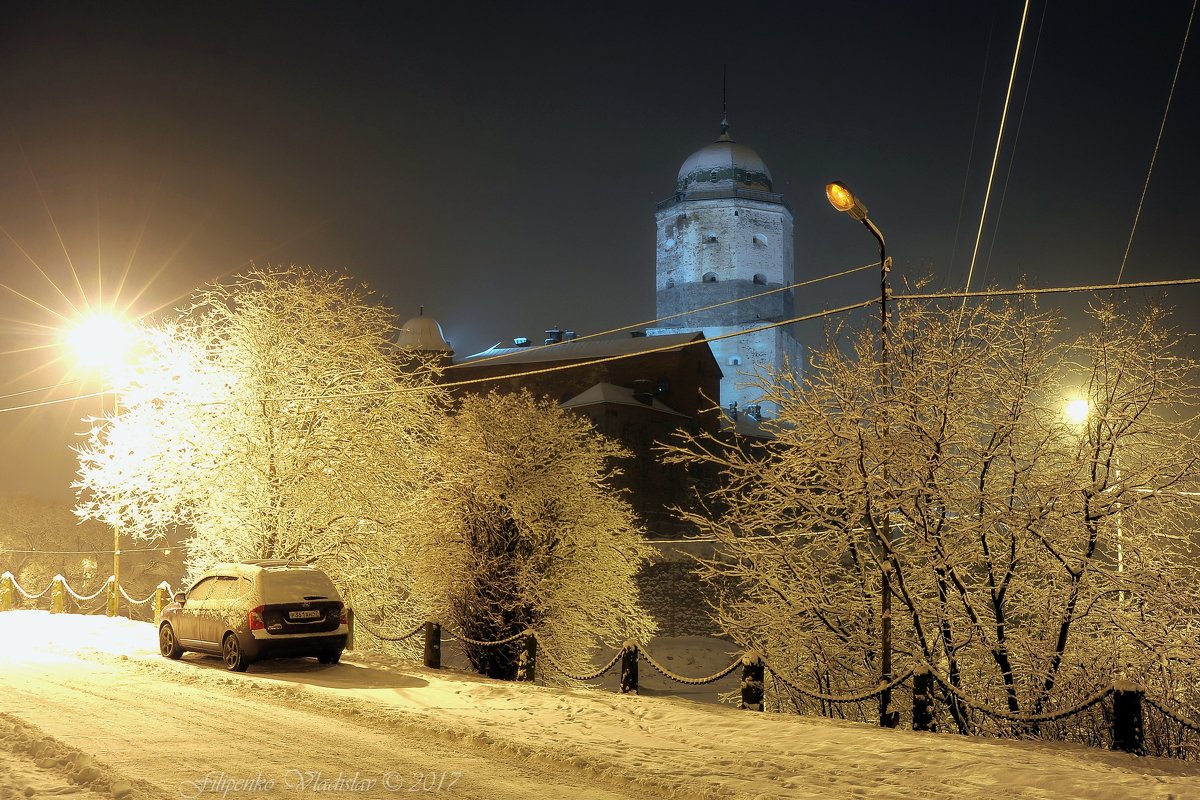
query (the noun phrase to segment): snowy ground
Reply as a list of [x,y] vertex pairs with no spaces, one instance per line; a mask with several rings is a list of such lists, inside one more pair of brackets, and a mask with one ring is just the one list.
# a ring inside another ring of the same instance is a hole
[[[257,797],[398,797],[419,793],[493,800],[509,798],[608,800],[631,797],[767,798],[1200,798],[1200,766],[1065,745],[972,739],[754,712],[660,695],[648,666],[642,667],[647,693],[626,697],[601,688],[564,690],[491,681],[451,670],[434,671],[372,657],[325,668],[308,659],[255,664],[247,674],[226,674],[216,660],[192,655],[173,663],[156,655],[153,627],[145,623],[24,611],[0,613],[0,800],[22,797],[231,799]],[[724,653],[692,641],[659,642],[656,651],[678,673],[709,674],[727,662]],[[697,699],[711,699],[713,689],[695,690]]]

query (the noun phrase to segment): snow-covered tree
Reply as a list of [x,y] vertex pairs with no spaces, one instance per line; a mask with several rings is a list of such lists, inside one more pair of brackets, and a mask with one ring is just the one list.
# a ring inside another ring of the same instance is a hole
[[96,422],[79,452],[78,516],[117,525],[133,537],[154,538],[174,525],[191,528],[188,565],[192,575],[217,561],[262,558],[314,559],[326,566],[353,600],[367,604],[393,596],[403,584],[403,558],[397,536],[416,486],[423,483],[422,459],[434,431],[441,397],[431,364],[398,363],[390,343],[395,328],[391,313],[343,277],[293,268],[253,271],[226,284],[204,287],[176,319],[144,329],[136,363],[117,378],[118,412]]
[[[583,673],[599,643],[615,648],[628,638],[644,641],[654,632],[654,622],[640,604],[634,577],[650,553],[629,505],[610,484],[614,460],[625,455],[620,446],[598,434],[587,420],[562,410],[555,403],[523,393],[465,397],[441,427],[436,451],[438,466],[430,478],[425,507],[429,515],[416,535],[430,556],[418,573],[415,594],[430,599],[428,611],[475,640],[497,642],[533,627],[554,658],[569,669]],[[467,646],[467,653],[475,669],[491,677],[513,678],[522,641],[499,647]]]
[[[1121,675],[1195,686],[1200,609],[1193,587],[1197,576],[1187,537],[1198,484],[1194,363],[1173,355],[1177,344],[1158,308],[1130,311],[1101,302],[1092,306],[1093,329],[1071,344],[1058,344],[1058,319],[1027,302],[982,304],[965,311],[908,301],[894,317],[886,372],[880,360],[877,328],[838,338],[816,356],[797,390],[764,383],[764,391],[781,409],[773,442],[746,449],[711,437],[694,437],[673,449],[670,458],[716,464],[724,469],[725,486],[709,500],[724,512],[688,516],[719,541],[720,556],[704,565],[709,577],[736,580],[740,589],[718,601],[719,622],[738,642],[765,651],[771,664],[794,682],[840,695],[875,684],[880,674],[882,575],[889,574],[896,665],[927,664],[979,703],[1023,715],[1067,706]],[[943,693],[940,702],[963,732],[996,725]],[[1063,405],[1074,396],[1088,399],[1086,425],[1066,419]],[[841,713],[845,706],[820,707],[784,692],[797,709]]]

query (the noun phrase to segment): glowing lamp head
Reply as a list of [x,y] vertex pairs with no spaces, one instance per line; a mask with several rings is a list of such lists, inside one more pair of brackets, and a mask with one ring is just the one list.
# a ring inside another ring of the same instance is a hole
[[836,210],[850,214],[854,219],[861,221],[865,219],[868,211],[865,205],[840,181],[828,183],[826,189],[827,199]]
[[1088,401],[1083,398],[1077,398],[1068,401],[1064,408],[1064,413],[1069,422],[1076,425],[1080,425],[1086,422],[1090,413],[1090,407]]
[[134,342],[135,334],[133,326],[126,321],[108,312],[99,312],[85,318],[66,333],[66,341],[74,352],[81,366],[103,372],[111,371],[125,364]]

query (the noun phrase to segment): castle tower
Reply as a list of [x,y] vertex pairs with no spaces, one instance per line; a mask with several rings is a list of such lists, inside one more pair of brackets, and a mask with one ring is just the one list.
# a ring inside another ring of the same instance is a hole
[[[771,176],[764,162],[753,149],[733,141],[723,120],[719,139],[692,154],[679,169],[674,197],[657,205],[656,316],[661,320],[650,334],[700,330],[710,339],[794,317],[792,291],[784,291],[699,312],[683,313],[776,289],[794,282],[793,217],[782,195],[773,192]],[[774,417],[778,411],[760,400],[760,391],[752,384],[756,377],[786,368],[799,372],[802,352],[788,325],[712,341],[710,346],[723,372],[720,402],[728,410],[734,402],[743,414],[761,405],[761,417]]]

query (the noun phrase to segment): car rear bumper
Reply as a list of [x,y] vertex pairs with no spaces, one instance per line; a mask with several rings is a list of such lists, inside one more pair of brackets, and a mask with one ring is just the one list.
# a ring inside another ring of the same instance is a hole
[[258,638],[248,635],[239,636],[244,653],[252,660],[286,657],[306,657],[342,651],[346,647],[347,633],[336,634],[308,636],[278,636],[267,638]]

